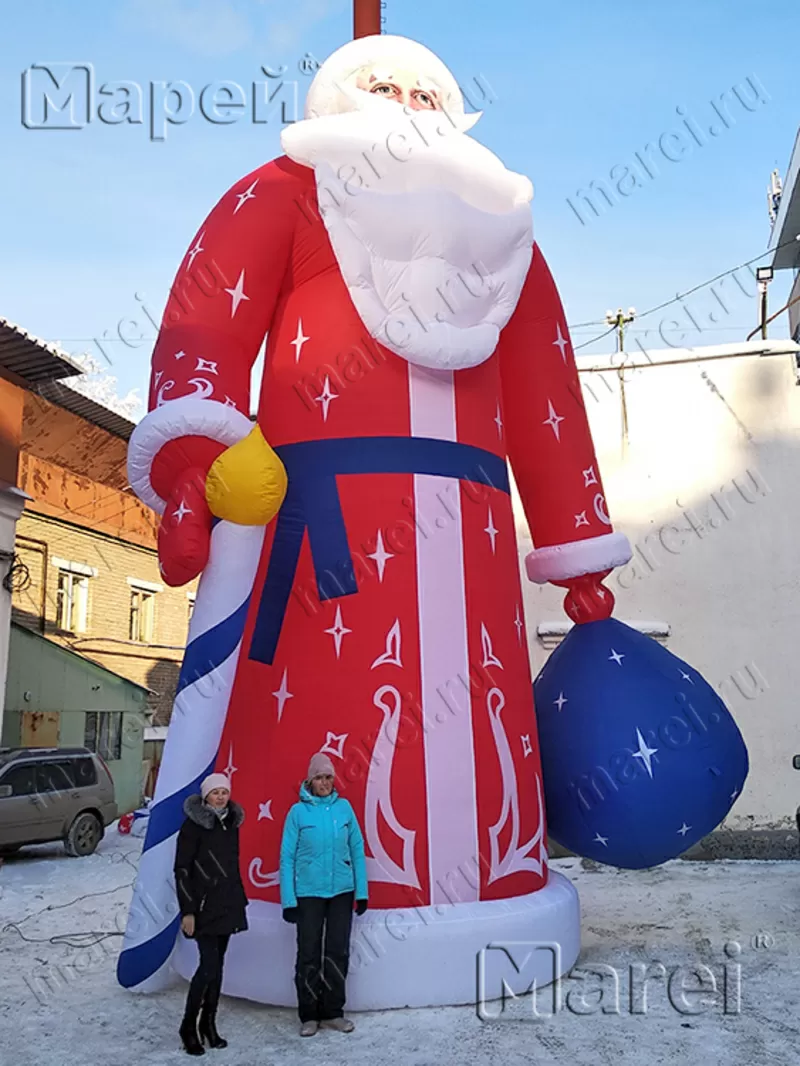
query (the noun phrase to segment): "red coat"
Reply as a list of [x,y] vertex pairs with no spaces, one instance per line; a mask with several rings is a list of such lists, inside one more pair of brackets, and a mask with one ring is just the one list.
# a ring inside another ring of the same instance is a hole
[[[174,283],[153,357],[150,408],[191,394],[248,412],[250,371],[266,333],[266,359],[258,406],[259,427],[287,465],[290,491],[280,516],[268,526],[220,749],[220,768],[233,756],[235,797],[249,813],[240,835],[249,898],[279,901],[275,879],[248,875],[276,871],[282,824],[312,753],[322,748],[333,756],[339,790],[350,800],[364,829],[372,906],[389,907],[513,896],[533,891],[546,883],[544,807],[515,528],[505,462],[509,458],[536,548],[528,571],[539,581],[608,569],[622,560],[607,515],[561,300],[537,247],[520,299],[494,353],[478,367],[451,372],[420,370],[371,339],[355,311],[318,212],[313,172],[282,156],[242,179],[221,200],[196,235]],[[205,470],[223,446],[191,434],[162,449],[152,466],[151,485],[164,498],[187,465]],[[163,572],[177,584],[180,568],[166,553]],[[166,530],[182,520],[167,508]]]

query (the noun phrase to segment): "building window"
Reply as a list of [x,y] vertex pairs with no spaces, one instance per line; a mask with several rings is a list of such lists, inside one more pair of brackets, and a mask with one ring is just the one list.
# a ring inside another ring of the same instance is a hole
[[145,643],[152,642],[154,629],[154,619],[155,593],[144,589],[132,588],[130,606],[130,640]]
[[128,578],[127,581],[131,589],[130,598],[130,609],[129,638],[133,641],[144,643],[151,643],[154,638],[155,616],[155,603],[156,593],[164,590],[162,585],[139,579]]
[[97,568],[52,556],[50,560],[57,570],[56,624],[59,629],[74,633],[86,632],[88,619],[89,579],[97,576]]
[[105,762],[120,760],[122,753],[122,712],[87,712],[85,722],[84,746],[101,757]]
[[75,633],[85,633],[87,626],[89,577],[60,569],[58,573],[57,600],[57,612],[56,623],[59,629]]

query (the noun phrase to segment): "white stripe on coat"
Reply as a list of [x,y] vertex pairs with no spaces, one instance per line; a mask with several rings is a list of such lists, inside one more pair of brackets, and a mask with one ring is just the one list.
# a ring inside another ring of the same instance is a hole
[[[475,872],[478,854],[475,767],[470,695],[462,521],[459,484],[451,478],[415,474],[414,485],[422,699],[427,802],[431,904],[476,900],[480,890]],[[431,370],[409,364],[409,387],[412,436],[456,440],[455,386],[452,372]]]

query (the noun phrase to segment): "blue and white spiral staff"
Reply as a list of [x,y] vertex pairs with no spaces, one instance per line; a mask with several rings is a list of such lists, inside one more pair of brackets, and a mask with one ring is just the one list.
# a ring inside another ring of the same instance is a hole
[[263,543],[264,527],[242,526],[222,521],[212,531],[209,562],[200,581],[162,761],[117,970],[120,985],[142,991],[154,991],[167,985],[170,977],[169,961],[173,951],[180,922],[173,869],[177,834],[184,820],[183,805],[187,796],[199,792],[200,781],[214,768],[235,676],[246,616]]

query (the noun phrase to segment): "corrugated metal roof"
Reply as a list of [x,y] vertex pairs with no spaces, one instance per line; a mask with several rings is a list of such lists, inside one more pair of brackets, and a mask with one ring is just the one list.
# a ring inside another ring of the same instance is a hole
[[93,668],[111,676],[128,686],[153,696],[155,691],[113,670],[96,660],[80,652],[69,645],[52,639],[27,626],[11,621],[11,628],[12,634],[22,634],[40,644],[42,657],[48,654],[73,656],[89,665]]
[[68,354],[57,347],[31,334],[27,330],[0,316],[0,366],[30,385],[81,374],[83,370],[72,360]]
[[135,426],[133,422],[58,381],[51,380],[40,384],[35,391],[45,399],[75,414],[125,440],[129,440]]

